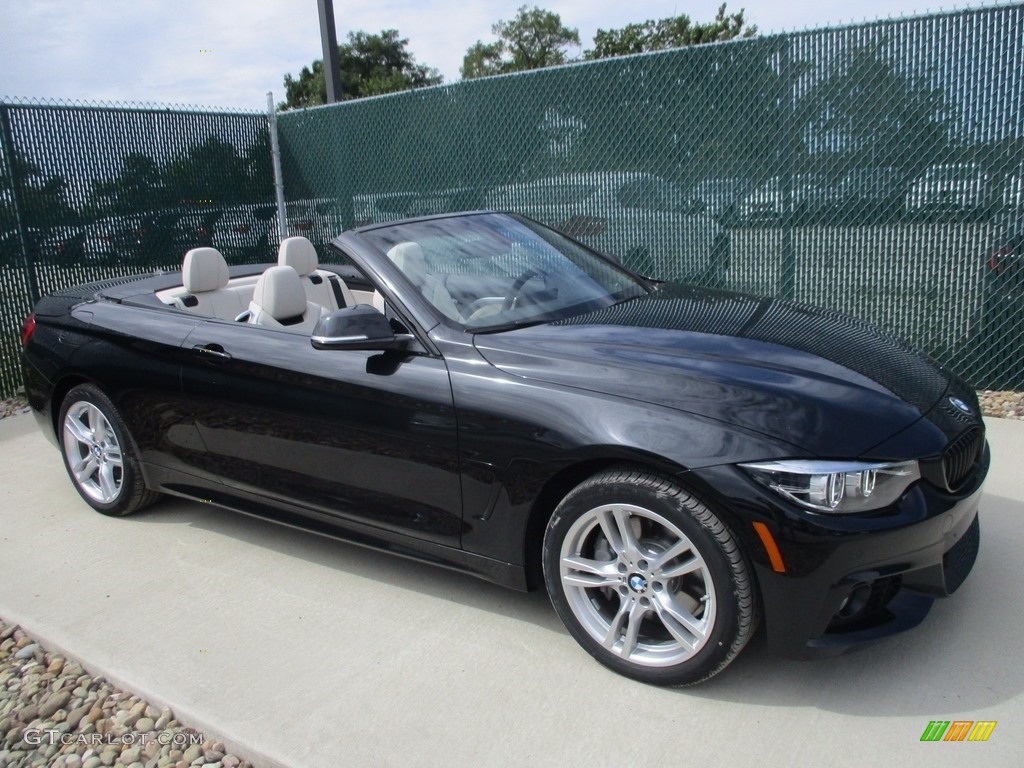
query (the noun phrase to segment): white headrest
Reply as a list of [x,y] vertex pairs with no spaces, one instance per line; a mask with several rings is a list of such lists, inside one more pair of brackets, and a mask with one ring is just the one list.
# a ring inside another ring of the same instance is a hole
[[307,308],[307,299],[301,280],[296,270],[289,266],[276,266],[268,269],[260,276],[255,287],[252,302],[260,307],[274,319],[279,321],[304,315]]
[[225,260],[221,253],[212,247],[200,247],[188,251],[185,256],[182,268],[183,285],[187,291],[194,294],[216,290],[222,288],[227,285],[229,279],[228,268]]
[[410,241],[396,245],[388,251],[387,255],[411,281],[418,285],[422,284],[426,277],[426,264],[422,249],[418,243]]
[[314,246],[307,238],[300,236],[288,238],[282,241],[279,248],[278,265],[289,266],[295,269],[300,276],[305,276],[317,270],[318,266],[317,254]]

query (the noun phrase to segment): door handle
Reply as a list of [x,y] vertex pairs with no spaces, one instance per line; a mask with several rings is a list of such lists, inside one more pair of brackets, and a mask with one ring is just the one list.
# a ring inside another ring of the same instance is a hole
[[192,351],[201,357],[211,362],[217,362],[226,361],[232,359],[231,354],[225,351],[221,345],[214,343],[203,345],[196,345],[192,347]]

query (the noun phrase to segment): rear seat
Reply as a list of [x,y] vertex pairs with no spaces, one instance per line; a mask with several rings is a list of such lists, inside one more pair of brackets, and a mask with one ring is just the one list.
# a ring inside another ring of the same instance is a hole
[[356,305],[356,301],[351,291],[340,277],[333,273],[318,269],[318,258],[315,248],[306,237],[297,236],[288,238],[282,241],[279,248],[278,266],[291,266],[299,274],[308,302],[322,306],[329,312],[344,307]]
[[229,278],[228,267],[221,253],[212,247],[201,247],[186,252],[182,267],[182,279],[186,294],[174,298],[175,304],[182,308],[203,316],[232,320],[247,308],[248,302],[242,292],[227,287]]
[[[210,246],[191,249],[186,255],[182,267],[182,280],[184,291],[180,288],[158,293],[159,298],[166,303],[201,316],[230,321],[244,319],[250,306],[259,276],[255,275],[230,280],[226,261],[220,252]],[[340,277],[330,271],[320,270],[316,250],[309,240],[303,237],[291,237],[282,242],[279,251],[279,266],[290,266],[300,277],[300,282],[308,302],[321,306],[327,313],[342,307],[357,305],[357,298]]]

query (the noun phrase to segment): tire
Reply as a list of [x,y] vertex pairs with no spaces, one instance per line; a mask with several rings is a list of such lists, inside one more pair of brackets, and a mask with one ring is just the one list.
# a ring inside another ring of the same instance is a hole
[[109,516],[124,516],[144,508],[159,498],[159,494],[146,489],[133,444],[115,407],[100,389],[90,384],[82,384],[70,390],[62,403],[59,416],[59,440],[66,470],[76,490],[93,509]]
[[678,686],[702,682],[724,669],[748,642],[759,621],[759,606],[750,569],[733,534],[706,504],[666,476],[627,469],[614,469],[596,475],[573,489],[558,506],[547,526],[542,555],[546,587],[558,615],[577,642],[606,667],[635,680],[655,685]]

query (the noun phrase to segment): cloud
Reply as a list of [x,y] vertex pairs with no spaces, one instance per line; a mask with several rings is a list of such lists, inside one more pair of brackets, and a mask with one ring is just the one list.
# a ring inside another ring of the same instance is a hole
[[[94,101],[136,101],[264,109],[266,91],[273,90],[277,101],[283,100],[283,77],[321,57],[318,14],[313,0],[76,0],[0,0],[0,95]],[[514,16],[522,0],[420,0],[384,0],[376,3],[334,4],[339,40],[344,40],[348,31],[397,29],[419,62],[438,68],[449,82],[457,80],[464,51],[478,39],[491,40],[491,24]],[[560,0],[535,4],[560,14],[565,25],[579,28],[583,48],[590,47],[595,30],[684,13],[702,23],[713,18],[720,0],[695,0],[680,6],[676,0],[650,0],[640,6],[615,0]],[[837,0],[795,0],[789,4],[761,1],[730,4],[730,12],[745,6],[748,19],[767,32],[849,21],[850,3]],[[895,11],[891,2],[865,0],[856,7],[860,14],[879,17]]]

